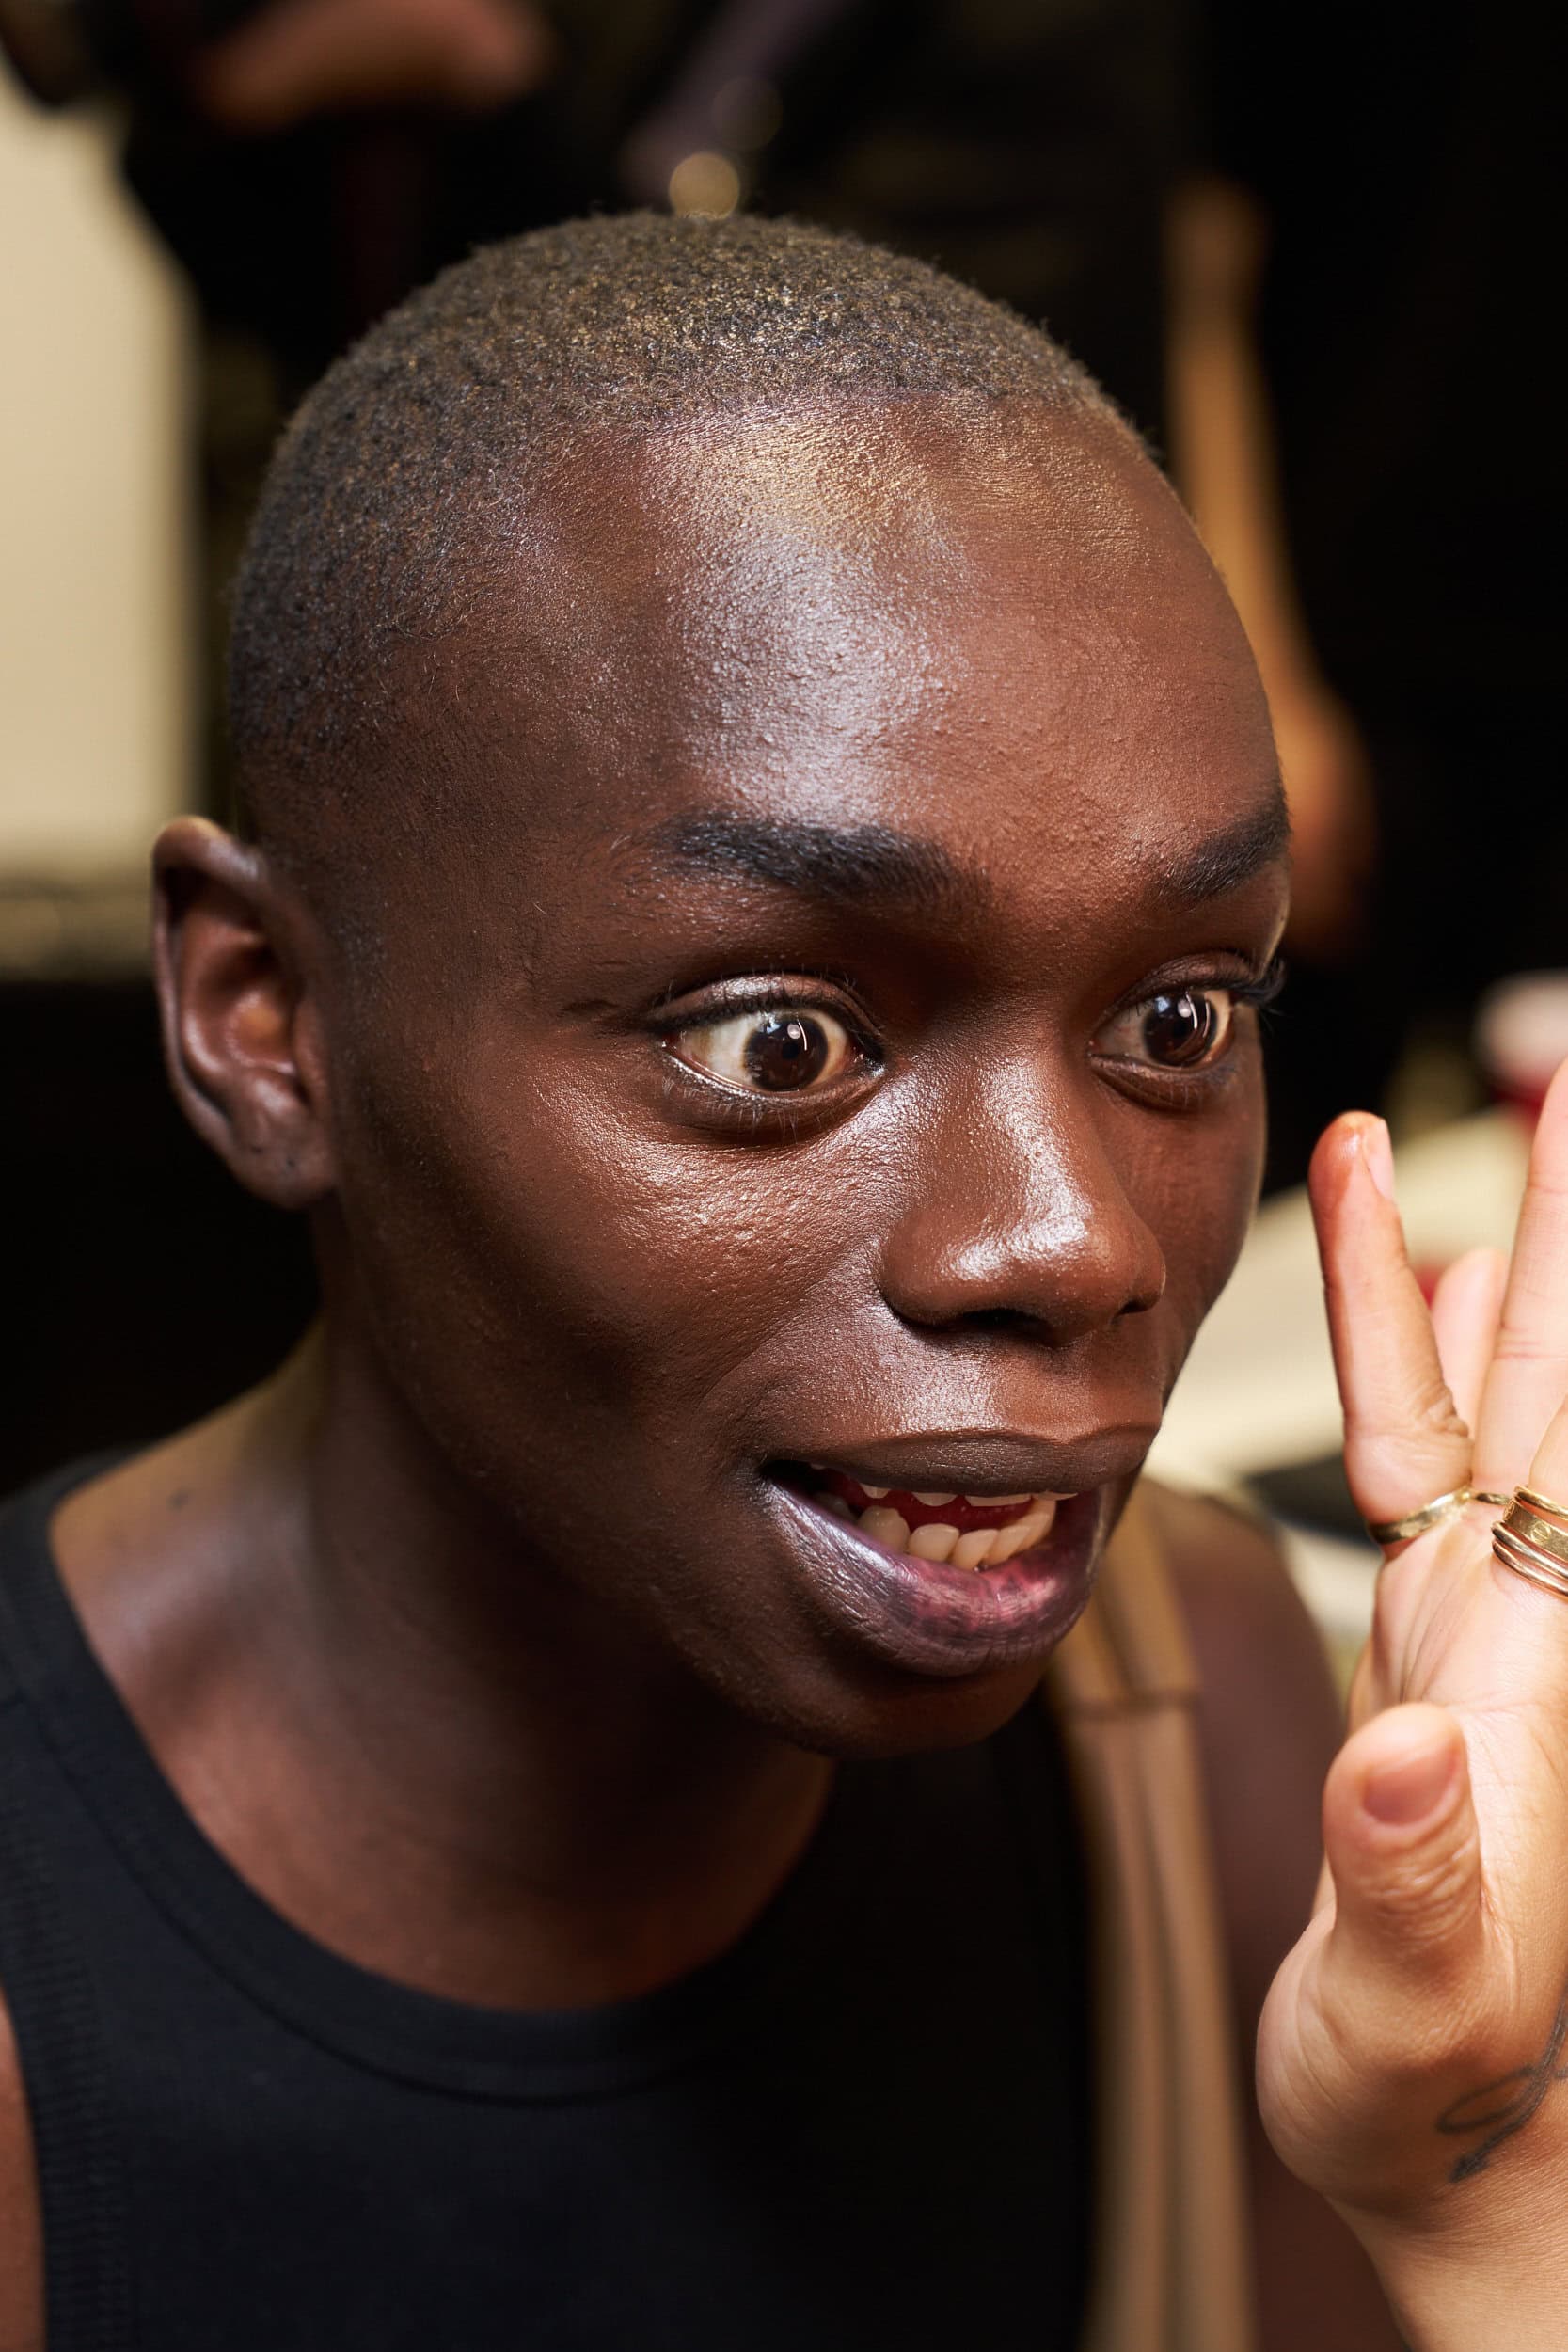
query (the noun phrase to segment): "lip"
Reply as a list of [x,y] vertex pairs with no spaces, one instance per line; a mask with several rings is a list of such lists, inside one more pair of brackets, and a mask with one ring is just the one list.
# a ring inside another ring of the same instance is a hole
[[1098,1552],[1110,1518],[1114,1489],[1103,1484],[1072,1493],[1061,1503],[1046,1543],[994,1570],[963,1570],[894,1552],[818,1505],[798,1488],[768,1476],[764,1485],[814,1615],[839,1640],[903,1673],[947,1680],[980,1675],[1043,1659],[1072,1626],[1088,1599]]
[[1081,1438],[1045,1439],[1030,1434],[958,1428],[903,1437],[815,1446],[793,1456],[798,1461],[846,1470],[863,1483],[910,1490],[935,1489],[979,1497],[1023,1492],[1074,1496],[1135,1476],[1157,1432],[1157,1424],[1131,1423],[1097,1430]]

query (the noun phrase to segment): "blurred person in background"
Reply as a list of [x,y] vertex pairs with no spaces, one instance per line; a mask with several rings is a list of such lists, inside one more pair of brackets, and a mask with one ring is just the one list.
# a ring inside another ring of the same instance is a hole
[[930,260],[1052,327],[1168,460],[1243,612],[1270,693],[1297,840],[1293,950],[1331,964],[1354,948],[1373,834],[1366,760],[1348,711],[1321,671],[1291,580],[1265,391],[1253,338],[1260,236],[1239,192],[1203,168],[1216,135],[1201,16],[1172,0],[892,8],[882,0],[218,0],[204,11],[135,0],[0,0],[0,23],[34,89],[58,99],[107,76],[133,99],[127,177],[198,288],[209,330],[209,444],[217,527],[213,571],[226,580],[275,424],[328,359],[430,271],[487,238],[581,212],[648,202],[719,215],[741,205],[815,219]]
[[1410,1046],[1435,1065],[1437,1116],[1475,1101],[1470,1036],[1477,998],[1488,982],[1518,971],[1568,965],[1561,877],[1568,868],[1568,796],[1561,787],[1557,708],[1560,624],[1555,552],[1563,522],[1556,372],[1544,349],[1543,289],[1553,281],[1560,176],[1556,60],[1544,54],[1543,11],[1471,5],[1422,15],[1329,0],[1307,20],[1259,7],[1217,17],[1204,74],[1213,97],[1216,160],[1264,227],[1270,245],[1256,313],[1294,576],[1323,667],[1354,710],[1375,783],[1380,852],[1359,949],[1344,977],[1297,993],[1289,1025],[1298,1086],[1275,1101],[1281,1168],[1299,1164],[1334,1091],[1346,1045],[1386,1072]]

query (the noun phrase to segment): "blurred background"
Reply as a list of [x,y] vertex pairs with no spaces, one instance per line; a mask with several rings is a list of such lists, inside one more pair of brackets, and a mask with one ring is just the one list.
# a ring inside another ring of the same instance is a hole
[[1247,1487],[1298,1525],[1297,1568],[1332,1633],[1354,1639],[1369,1581],[1334,1455],[1334,1404],[1300,1184],[1315,1133],[1352,1102],[1390,1115],[1418,1254],[1432,1272],[1473,1240],[1507,1239],[1542,1073],[1568,1049],[1568,803],[1554,772],[1559,508],[1544,356],[1552,77],[1525,11],[1469,0],[1443,13],[1338,0],[1299,13],[1227,0],[0,0],[0,943],[12,1378],[0,1433],[0,1491],[73,1453],[159,1435],[268,1369],[311,1311],[303,1233],[238,1193],[180,1124],[159,1070],[145,949],[146,844],[165,814],[229,805],[219,680],[225,595],[268,449],[294,401],[335,353],[434,268],[487,238],[596,207],[791,211],[928,257],[1047,323],[1101,377],[1173,473],[1232,588],[1269,687],[1298,843],[1291,984],[1273,1022],[1270,1200],[1242,1271],[1201,1343],[1159,1456],[1167,1476]]

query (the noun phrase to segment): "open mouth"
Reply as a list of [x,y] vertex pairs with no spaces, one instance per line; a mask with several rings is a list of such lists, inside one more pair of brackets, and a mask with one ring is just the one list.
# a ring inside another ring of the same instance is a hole
[[[899,1440],[847,1464],[818,1458],[776,1459],[765,1467],[764,1483],[812,1613],[838,1643],[918,1677],[965,1677],[1037,1662],[1065,1635],[1084,1608],[1131,1446],[1121,1434],[1069,1447],[965,1433],[950,1444]],[[1060,1480],[1058,1486],[1022,1487],[1029,1476]]]
[[1042,1546],[1050,1536],[1060,1502],[1071,1498],[1052,1492],[974,1495],[939,1490],[889,1487],[863,1483],[851,1472],[829,1465],[801,1465],[791,1481],[815,1502],[890,1551],[916,1560],[977,1572],[997,1568]]

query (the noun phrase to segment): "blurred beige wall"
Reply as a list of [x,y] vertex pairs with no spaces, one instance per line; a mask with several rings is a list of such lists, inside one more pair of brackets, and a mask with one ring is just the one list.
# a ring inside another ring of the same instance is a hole
[[141,863],[160,818],[189,801],[194,738],[190,563],[191,470],[182,416],[187,393],[188,315],[174,274],[116,182],[109,127],[92,117],[44,115],[0,70],[0,885],[24,879],[104,880]]

